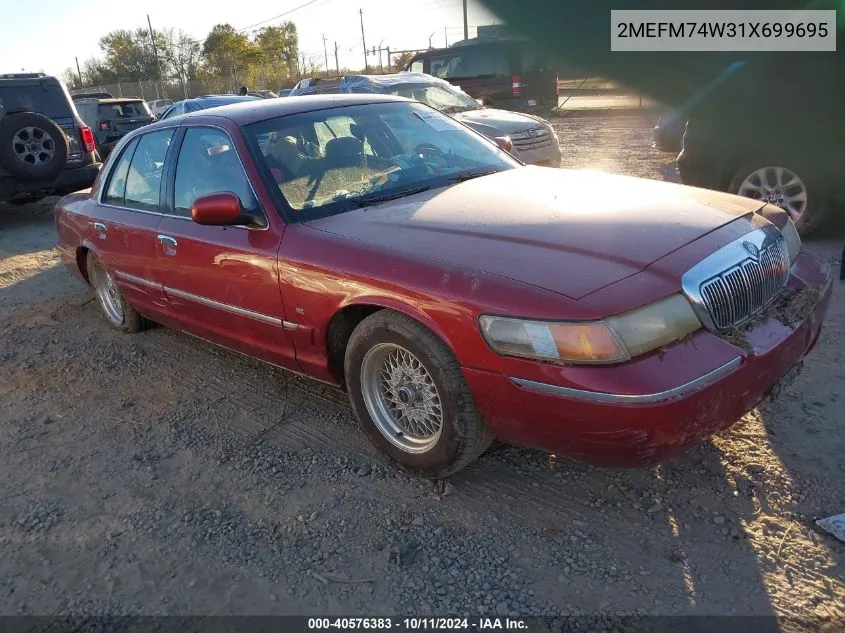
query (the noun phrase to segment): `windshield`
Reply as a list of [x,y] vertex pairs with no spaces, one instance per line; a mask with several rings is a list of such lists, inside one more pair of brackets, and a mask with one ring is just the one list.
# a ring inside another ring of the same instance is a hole
[[389,87],[389,94],[414,99],[443,112],[452,113],[478,109],[482,107],[471,97],[465,93],[450,86],[444,86],[437,84],[404,84]]
[[519,163],[491,142],[437,111],[418,103],[394,102],[335,108],[275,118],[247,126],[244,130],[265,175],[293,211],[295,219],[307,219],[329,215],[461,181],[476,176],[517,167]]

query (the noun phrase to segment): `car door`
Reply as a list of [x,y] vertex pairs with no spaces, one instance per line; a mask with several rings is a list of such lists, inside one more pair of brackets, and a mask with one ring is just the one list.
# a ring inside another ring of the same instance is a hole
[[98,207],[98,218],[92,218],[90,240],[102,263],[121,287],[125,297],[140,313],[165,323],[172,323],[171,313],[162,288],[156,281],[157,247],[156,230],[160,220],[161,186],[164,163],[175,129],[167,129],[149,133],[135,138],[123,148],[103,187]]
[[[219,127],[190,126],[185,128],[168,193],[167,209],[158,228],[157,252],[159,279],[183,329],[222,345],[284,367],[298,370],[293,343],[285,328],[294,326],[286,322],[278,279],[277,256],[284,227],[279,217],[272,223],[261,208],[238,155],[239,150],[228,133]],[[266,219],[262,227],[200,225],[191,221],[191,208],[195,200],[203,196],[222,192],[233,192],[239,197],[242,206]]]

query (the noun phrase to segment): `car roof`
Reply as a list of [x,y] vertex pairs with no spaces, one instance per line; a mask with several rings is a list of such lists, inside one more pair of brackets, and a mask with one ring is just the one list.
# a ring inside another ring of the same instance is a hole
[[77,105],[86,103],[109,104],[132,103],[141,103],[145,101],[138,97],[127,97],[123,98],[119,97],[111,98],[95,98],[90,98],[80,99],[76,100]]
[[229,103],[243,101],[250,101],[260,98],[250,95],[233,95],[235,94],[228,95],[224,94],[222,95],[204,95],[184,100],[187,102],[214,102],[218,101],[222,103]]
[[315,77],[307,78],[310,84],[294,90],[295,95],[321,89],[337,90],[343,93],[356,93],[385,91],[398,86],[441,86],[447,89],[456,89],[453,85],[442,79],[425,73],[403,72],[380,75],[372,75],[352,74],[339,77],[325,78]]
[[363,104],[412,101],[406,98],[377,94],[346,94],[316,95],[298,96],[291,99],[251,99],[249,103],[235,103],[216,107],[213,112],[202,110],[185,115],[185,119],[201,116],[215,116],[227,118],[241,126],[271,118],[308,112]]

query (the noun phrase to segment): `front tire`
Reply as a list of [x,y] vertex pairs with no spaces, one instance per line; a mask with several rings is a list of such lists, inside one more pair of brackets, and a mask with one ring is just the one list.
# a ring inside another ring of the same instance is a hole
[[90,283],[95,292],[99,304],[108,324],[115,329],[128,333],[135,333],[148,328],[151,323],[139,314],[124,298],[112,276],[93,253],[89,253],[87,260],[87,270]]
[[352,407],[366,435],[375,446],[406,470],[431,478],[442,478],[455,473],[475,460],[489,447],[493,437],[477,410],[459,364],[445,344],[432,332],[407,316],[385,309],[364,319],[352,333],[345,355],[345,374]]

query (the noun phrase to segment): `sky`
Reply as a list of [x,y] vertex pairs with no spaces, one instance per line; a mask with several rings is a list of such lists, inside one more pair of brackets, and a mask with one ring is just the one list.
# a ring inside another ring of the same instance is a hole
[[[359,9],[363,10],[363,16],[367,49],[375,46],[397,50],[427,48],[429,43],[438,48],[463,38],[462,0],[313,0],[306,6],[278,19],[269,19],[304,4],[310,0],[177,0],[173,2],[116,2],[112,0],[84,0],[77,2],[66,0],[0,0],[0,73],[17,72],[43,72],[57,76],[69,67],[75,67],[75,57],[82,64],[88,58],[101,56],[97,41],[110,30],[146,27],[148,13],[154,29],[170,27],[181,29],[200,41],[216,23],[229,23],[239,30],[267,20],[254,28],[276,24],[284,20],[292,20],[298,28],[300,48],[310,59],[324,66],[323,34],[326,38],[330,67],[334,66],[334,42],[338,43],[338,54],[341,67],[361,68],[363,61]],[[471,27],[500,21],[476,0],[468,0],[468,22]],[[37,25],[37,38],[29,28],[20,28],[23,24]],[[372,55],[368,60],[371,65],[379,63]]]

